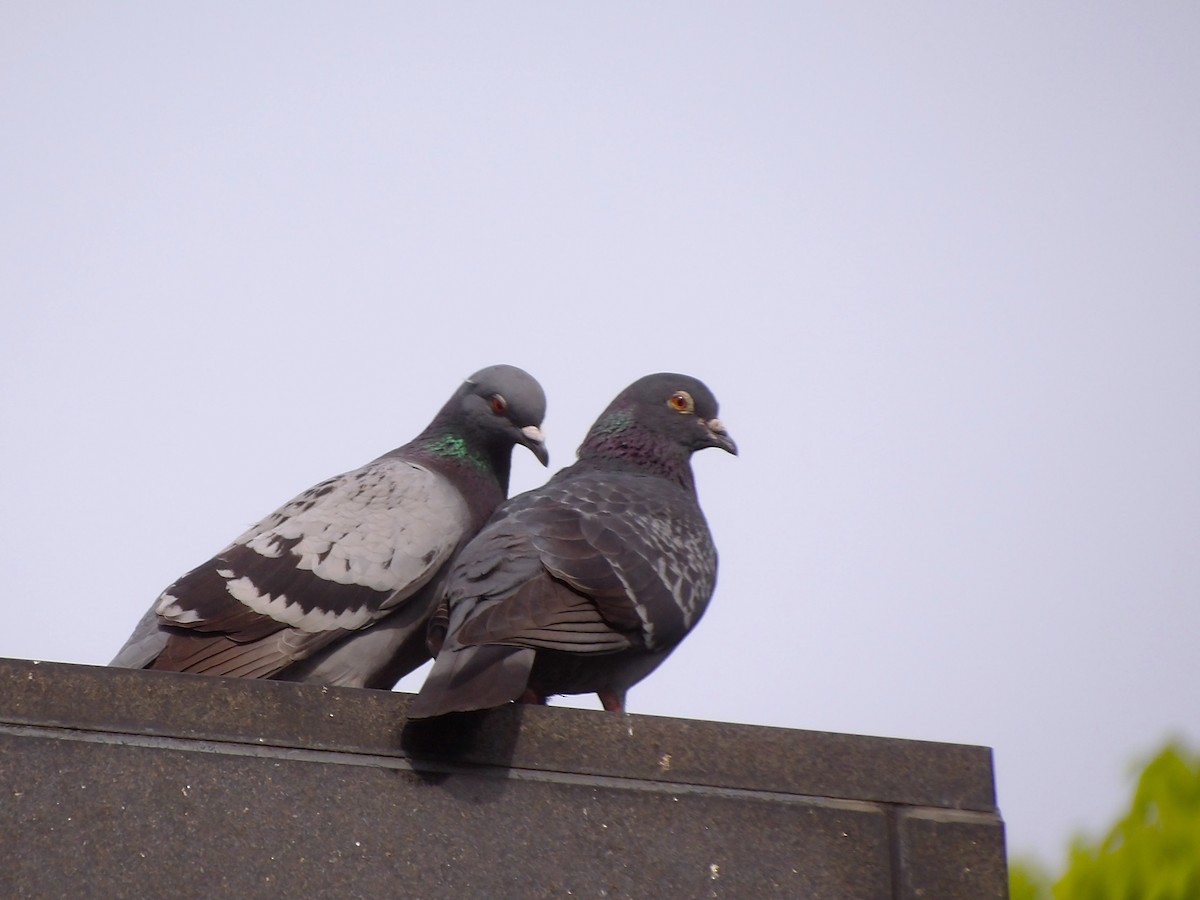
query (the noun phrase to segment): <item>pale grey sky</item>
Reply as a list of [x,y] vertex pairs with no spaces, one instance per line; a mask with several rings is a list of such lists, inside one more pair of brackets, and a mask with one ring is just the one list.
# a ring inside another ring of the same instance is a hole
[[[0,656],[105,663],[160,589],[301,489],[409,440],[469,372],[496,361],[527,367],[547,388],[552,465],[566,465],[588,425],[619,389],[648,371],[685,370],[711,385],[743,455],[702,454],[695,460],[701,496],[722,555],[718,591],[705,621],[666,666],[629,695],[633,712],[992,745],[1010,847],[1058,863],[1073,829],[1101,829],[1125,800],[1128,764],[1173,732],[1199,742],[1200,495],[1200,8],[1194,4],[789,4],[80,4],[8,3],[0,12],[0,265],[0,436],[7,510],[0,523],[10,574]],[[518,450],[513,489],[533,487],[546,473]]]

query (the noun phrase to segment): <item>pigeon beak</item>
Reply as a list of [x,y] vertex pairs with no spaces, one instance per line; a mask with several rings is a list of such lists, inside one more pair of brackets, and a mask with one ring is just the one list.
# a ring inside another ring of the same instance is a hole
[[519,429],[523,437],[519,441],[522,445],[526,446],[545,467],[549,465],[549,456],[544,441],[544,435],[541,429],[533,424]]
[[734,455],[738,454],[737,446],[733,439],[729,436],[724,425],[719,419],[714,418],[706,421],[701,420],[708,431],[706,445],[721,448]]

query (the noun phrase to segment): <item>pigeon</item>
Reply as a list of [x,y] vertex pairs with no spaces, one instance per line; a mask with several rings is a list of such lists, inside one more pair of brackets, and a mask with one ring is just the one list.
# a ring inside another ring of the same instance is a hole
[[683,374],[661,373],[643,377],[621,392],[590,429],[573,465],[558,472],[545,485],[506,501],[449,567],[428,631],[435,665],[406,712],[412,721],[494,707],[513,700],[544,704],[549,695],[596,693],[606,711],[624,712],[627,690],[659,666],[702,617],[715,587],[718,556],[696,494],[690,458],[699,449],[715,446],[736,455],[737,447],[718,418],[718,402],[703,382]]
[[387,689],[429,658],[425,626],[433,611],[438,581],[449,560],[479,529],[507,495],[513,446],[523,444],[546,466],[548,458],[541,427],[547,405],[542,387],[528,373],[514,366],[498,365],[481,369],[464,382],[416,439],[361,467],[313,486],[250,528],[216,556],[179,578],[160,595],[110,664],[114,666]]

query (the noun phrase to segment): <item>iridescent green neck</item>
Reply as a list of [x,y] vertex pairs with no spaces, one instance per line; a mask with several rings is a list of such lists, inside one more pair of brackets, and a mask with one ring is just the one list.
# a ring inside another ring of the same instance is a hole
[[470,464],[483,471],[487,471],[489,467],[487,460],[477,451],[471,449],[463,438],[452,434],[445,434],[430,440],[426,445],[427,451],[442,457],[456,460]]
[[594,425],[591,431],[592,435],[614,435],[626,430],[633,425],[634,419],[628,410],[619,409],[614,410]]

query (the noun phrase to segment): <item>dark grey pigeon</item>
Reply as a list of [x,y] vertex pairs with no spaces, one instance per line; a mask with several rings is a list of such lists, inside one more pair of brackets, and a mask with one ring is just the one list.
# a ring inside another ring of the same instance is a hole
[[110,665],[209,674],[386,688],[430,657],[424,638],[438,582],[447,562],[476,532],[507,495],[512,449],[516,443],[528,447],[545,465],[548,460],[540,427],[547,407],[542,387],[529,374],[513,366],[497,365],[477,371],[453,395],[418,438],[362,467],[317,484],[259,522],[210,560],[184,575],[162,593]]
[[557,473],[547,484],[507,501],[450,565],[429,631],[436,664],[407,713],[412,720],[492,707],[511,701],[540,702],[555,694],[597,693],[605,709],[623,712],[627,689],[653,671],[693,628],[705,610],[715,586],[718,557],[696,495],[690,457],[695,450],[716,446],[736,455],[736,446],[718,419],[717,401],[704,383],[683,374],[655,374],[636,381],[614,400],[588,433],[575,464]]

